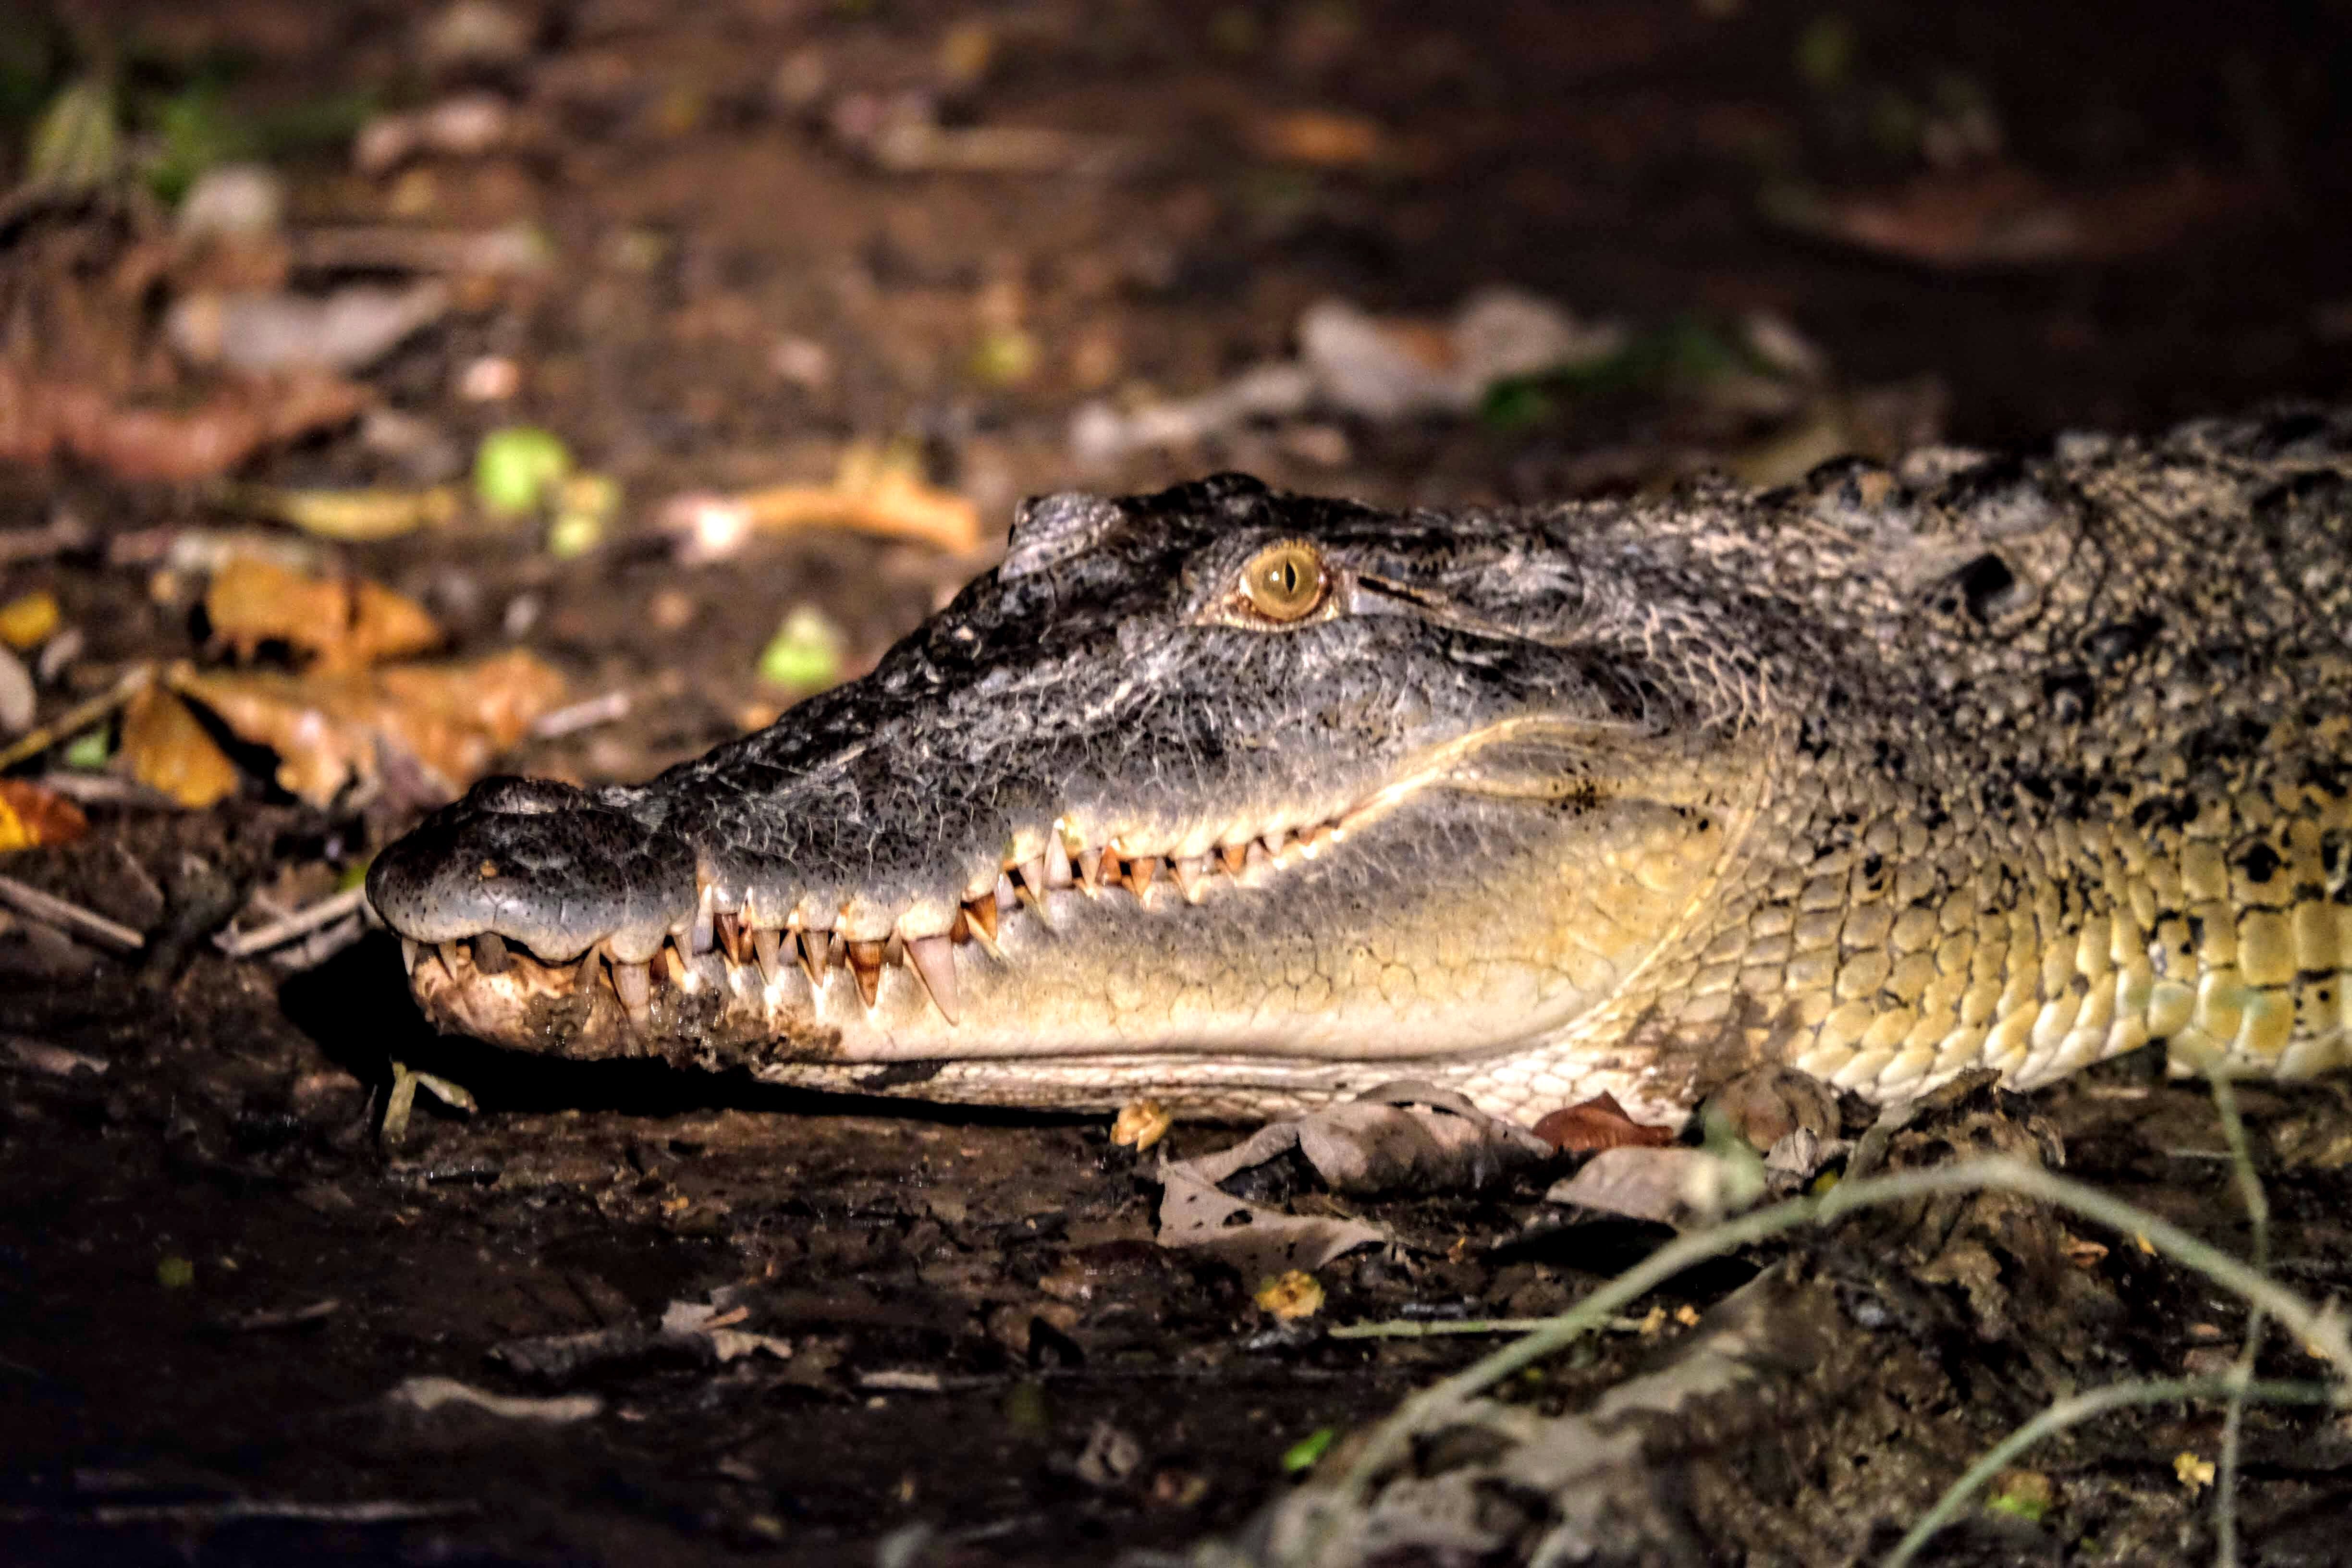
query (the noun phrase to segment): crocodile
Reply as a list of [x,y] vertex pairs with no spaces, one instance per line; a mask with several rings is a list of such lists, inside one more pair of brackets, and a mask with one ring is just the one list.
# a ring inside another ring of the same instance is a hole
[[823,1088],[1078,1109],[1157,1097],[1178,1113],[1270,1114],[1411,1077],[1522,1120],[1607,1091],[1641,1120],[1669,1123],[1742,1074],[1790,1069],[1884,1104],[1987,1065],[2024,1089],[2151,1044],[2174,1061],[2295,1078],[2352,1057],[2352,412],[2305,408],[2190,424],[2152,438],[2073,434],[2027,454],[1924,449],[1891,466],[1849,458],[1763,493],[1701,479],[1664,496],[1402,511],[1285,493],[1230,474],[1136,498],[1055,493],[1020,507],[1002,561],[858,678],[640,785],[488,779],[379,855],[366,886],[403,943],[415,997],[437,1026],[512,1048],[580,1058],[646,1055]]

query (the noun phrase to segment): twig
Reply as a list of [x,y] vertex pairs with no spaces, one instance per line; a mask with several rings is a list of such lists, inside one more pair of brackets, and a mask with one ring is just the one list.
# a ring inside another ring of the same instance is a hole
[[226,957],[239,959],[271,949],[356,912],[366,902],[364,887],[355,886],[306,906],[288,915],[248,931],[223,931],[214,938],[215,944]]
[[9,905],[28,917],[90,937],[118,950],[134,952],[144,948],[143,934],[79,905],[40,890],[13,878],[0,874],[0,904]]
[[471,1501],[420,1502],[386,1501],[328,1503],[232,1499],[201,1502],[100,1505],[88,1509],[22,1507],[0,1508],[0,1521],[14,1523],[52,1523],[85,1521],[106,1525],[153,1522],[209,1524],[251,1520],[349,1524],[393,1523],[457,1516],[478,1511],[478,1505]]
[[632,698],[626,690],[616,690],[555,710],[540,717],[530,725],[530,735],[536,740],[555,739],[625,717],[632,709]]
[[2213,1376],[2123,1384],[2100,1388],[2056,1401],[1981,1457],[1906,1533],[1882,1563],[1882,1568],[1904,1568],[1926,1543],[1981,1488],[2014,1458],[2046,1437],[2110,1409],[2227,1394],[2235,1402],[2249,1395],[2277,1404],[2326,1404],[2340,1401],[2342,1391],[2328,1384],[2305,1382],[2250,1382],[2235,1372]]
[[[1532,1332],[1549,1325],[1553,1319],[1470,1319],[1445,1321],[1387,1321],[1335,1325],[1325,1331],[1330,1339],[1406,1339],[1455,1335]],[[1639,1333],[1650,1325],[1647,1317],[1614,1317],[1596,1326],[1612,1332]]]
[[126,672],[109,691],[80,704],[47,724],[34,729],[0,752],[0,770],[13,766],[75,735],[101,720],[106,719],[148,684],[154,673],[152,665],[142,664]]
[[[2221,1568],[2238,1568],[2237,1480],[2239,1473],[2246,1384],[2252,1378],[2265,1324],[2261,1307],[2251,1309],[2233,1373],[2236,1379],[2226,1407],[2215,1499],[2216,1559]],[[2254,1165],[2227,1066],[2218,1058],[2206,1065],[2210,1088],[2232,1163],[2232,1172],[2252,1230],[2252,1263],[2255,1268],[2266,1271],[2269,1266],[2269,1210],[2265,1193]]]

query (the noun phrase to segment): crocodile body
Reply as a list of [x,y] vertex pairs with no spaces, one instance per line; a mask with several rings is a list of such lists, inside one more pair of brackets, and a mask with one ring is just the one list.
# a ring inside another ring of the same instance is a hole
[[2025,1088],[2145,1044],[2295,1077],[2352,1055],[2352,413],[2191,425],[2156,440],[2071,437],[2031,458],[1917,453],[1896,470],[1845,460],[1764,495],[1704,483],[1656,500],[1405,513],[1278,494],[1230,476],[1144,498],[1047,497],[1023,509],[1005,559],[863,677],[643,785],[598,789],[489,780],[378,858],[369,891],[408,945],[414,992],[442,1026],[516,1047],[584,1056],[654,1053],[786,1081],[969,1100],[1102,1106],[1149,1094],[1199,1110],[1256,1112],[1421,1077],[1523,1118],[1603,1089],[1661,1121],[1744,1070],[1778,1064],[1891,1101],[1984,1064]]

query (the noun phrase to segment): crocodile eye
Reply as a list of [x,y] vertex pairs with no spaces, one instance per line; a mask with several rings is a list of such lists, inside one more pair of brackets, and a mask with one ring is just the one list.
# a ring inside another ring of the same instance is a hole
[[1259,552],[1244,567],[1240,591],[1251,608],[1267,619],[1284,623],[1300,620],[1321,606],[1328,592],[1328,578],[1321,560],[1310,545],[1294,541],[1276,544]]

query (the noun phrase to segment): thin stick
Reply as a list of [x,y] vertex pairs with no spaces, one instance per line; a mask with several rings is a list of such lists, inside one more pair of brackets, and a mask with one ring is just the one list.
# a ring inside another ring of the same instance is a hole
[[76,904],[40,890],[13,878],[0,874],[0,904],[5,904],[34,919],[83,934],[121,951],[138,951],[144,947],[144,937],[141,932]]
[[[2221,1568],[2238,1568],[2237,1495],[2246,1384],[2252,1378],[2265,1325],[2261,1307],[2251,1308],[2241,1348],[2233,1368],[2237,1381],[2226,1405],[2215,1500],[2217,1561]],[[2266,1270],[2269,1258],[2269,1209],[2226,1066],[2218,1058],[2208,1064],[2207,1077],[2232,1165],[2232,1173],[2252,1228],[2252,1261],[2254,1268]]]
[[152,666],[139,665],[125,674],[110,690],[79,705],[46,725],[37,727],[0,751],[0,770],[13,766],[62,742],[110,716],[149,683],[153,674]]
[[2227,1394],[2234,1400],[2250,1395],[2273,1404],[2326,1404],[2341,1400],[2341,1391],[2327,1384],[2304,1382],[2250,1382],[2233,1372],[2215,1376],[2121,1384],[2096,1389],[2055,1402],[1982,1456],[1912,1528],[1884,1561],[1881,1568],[1904,1568],[1931,1537],[1957,1514],[1973,1495],[2018,1456],[2047,1437],[2110,1409]]
[[557,739],[624,718],[631,711],[633,700],[628,690],[615,690],[558,709],[541,716],[531,724],[529,734],[535,740]]
[[[1555,1320],[1545,1318],[1518,1319],[1472,1319],[1440,1321],[1396,1320],[1334,1325],[1325,1331],[1330,1339],[1402,1339],[1498,1333],[1528,1333],[1549,1326]],[[1628,1316],[1611,1319],[1599,1326],[1613,1332],[1641,1332],[1649,1320]]]
[[215,937],[215,945],[226,955],[235,960],[271,949],[358,911],[366,903],[364,887],[353,886],[248,931],[223,931]]

